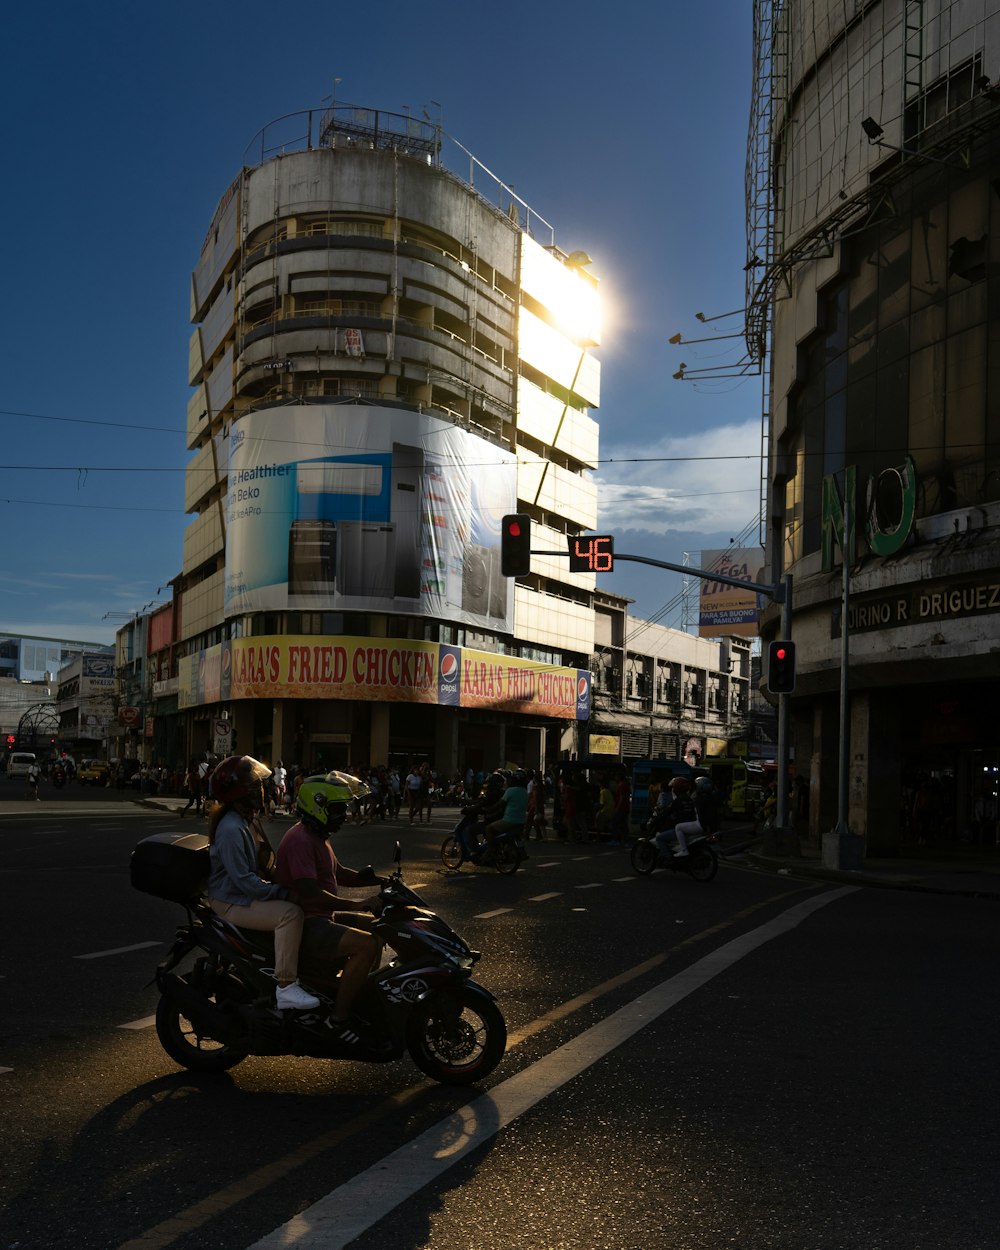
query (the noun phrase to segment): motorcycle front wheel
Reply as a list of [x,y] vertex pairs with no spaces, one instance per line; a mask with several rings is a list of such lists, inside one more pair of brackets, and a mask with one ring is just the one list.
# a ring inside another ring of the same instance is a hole
[[650,875],[656,867],[658,860],[658,851],[654,843],[647,839],[638,839],[631,849],[630,859],[633,870],[641,875]]
[[407,1048],[416,1066],[428,1076],[444,1084],[467,1085],[483,1079],[497,1066],[506,1049],[507,1031],[502,1013],[492,1000],[464,986],[457,991],[437,994],[417,1004],[410,1014],[407,1026]]
[[495,865],[498,871],[505,875],[512,875],[517,872],[522,858],[516,841],[512,838],[509,839],[498,839],[495,845]]
[[441,848],[441,858],[444,866],[450,870],[457,870],[462,864],[465,858],[463,849],[460,840],[452,834],[443,841]]
[[718,869],[718,858],[714,848],[704,845],[694,848],[690,853],[688,871],[695,880],[701,882],[709,882],[716,876]]
[[162,995],[157,1006],[155,1024],[157,1035],[164,1050],[178,1064],[192,1071],[212,1073],[227,1071],[242,1061],[247,1055],[246,1049],[230,1043],[223,1043],[199,1032],[195,1024],[185,1016],[177,1004],[167,996]]

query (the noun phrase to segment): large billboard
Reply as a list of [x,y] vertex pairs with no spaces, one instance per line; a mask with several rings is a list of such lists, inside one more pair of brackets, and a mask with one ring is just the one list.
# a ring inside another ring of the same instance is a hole
[[512,630],[512,584],[500,570],[500,526],[503,515],[516,510],[516,459],[512,454],[443,420],[411,411],[356,404],[294,405],[248,413],[233,425],[229,438],[225,602],[226,615],[259,610],[380,611],[426,616],[503,632]]
[[178,703],[180,709],[242,699],[324,699],[426,703],[565,719],[589,720],[591,693],[589,672],[445,644],[404,639],[311,635],[303,636],[268,636],[234,639],[186,657],[180,661]]
[[[755,591],[738,588],[709,578],[700,578],[699,637],[715,637],[733,635],[749,638],[758,637],[758,595]],[[763,551],[758,548],[731,548],[720,550],[702,550],[700,568],[720,573],[725,576],[752,583],[760,582],[763,575]]]

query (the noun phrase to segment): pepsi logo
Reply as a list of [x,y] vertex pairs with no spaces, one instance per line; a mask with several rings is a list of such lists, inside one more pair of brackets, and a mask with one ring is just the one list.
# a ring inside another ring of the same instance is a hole
[[586,676],[581,676],[578,680],[578,687],[577,692],[579,700],[585,698],[588,692],[589,680]]
[[446,652],[442,658],[440,664],[440,675],[443,680],[450,681],[457,679],[459,666],[457,657],[452,652]]

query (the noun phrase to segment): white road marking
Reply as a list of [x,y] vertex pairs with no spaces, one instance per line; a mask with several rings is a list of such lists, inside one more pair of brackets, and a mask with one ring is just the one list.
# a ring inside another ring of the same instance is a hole
[[574,888],[581,890],[597,888],[601,888],[604,883],[602,882],[594,882],[590,883],[578,885]]
[[148,1028],[155,1024],[155,1014],[135,1021],[118,1025],[120,1029],[134,1030],[136,1031]]
[[637,880],[636,876],[632,875],[633,876],[627,876],[611,879],[615,882],[629,882]]
[[453,1113],[327,1195],[282,1226],[254,1243],[248,1250],[341,1250],[381,1219],[536,1105],[694,992],[764,944],[793,930],[814,912],[862,887],[848,886],[807,899],[762,926],[732,940],[641,996],[562,1046]]
[[145,941],[128,946],[73,956],[77,960],[87,960],[94,959],[126,953],[133,951],[163,945],[162,941]]
[[559,861],[550,861],[548,862],[540,863],[535,866],[542,868],[546,868],[550,867],[559,866]]
[[0,1074],[4,1074],[12,1072],[15,1069],[8,1067],[0,1067]]
[[552,892],[530,897],[527,901],[538,902],[545,901],[562,896],[560,892]]
[[472,918],[479,919],[487,919],[504,914],[513,910],[513,908],[505,907],[476,915]]

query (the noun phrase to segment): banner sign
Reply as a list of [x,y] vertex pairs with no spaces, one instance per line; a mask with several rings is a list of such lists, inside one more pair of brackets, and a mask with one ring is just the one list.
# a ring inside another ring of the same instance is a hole
[[115,682],[115,667],[113,657],[105,654],[83,653],[82,658],[80,694],[101,690],[113,690]]
[[621,753],[621,739],[619,735],[597,734],[589,734],[588,739],[588,748],[591,755],[599,754],[620,757]]
[[[753,638],[758,637],[758,596],[756,592],[735,587],[707,578],[700,578],[699,637],[735,636]],[[764,556],[760,548],[731,548],[722,550],[702,550],[700,568],[718,572],[725,576],[752,583],[759,581],[763,574]]]
[[180,660],[178,703],[180,709],[239,699],[343,699],[367,701],[412,702],[516,712],[528,715],[569,719],[590,718],[590,673],[585,671],[426,641],[335,636],[265,636],[230,640]]
[[226,614],[282,610],[382,612],[430,617],[501,632],[512,630],[513,582],[500,572],[501,518],[516,507],[516,458],[511,453],[438,418],[399,409],[345,404],[341,405],[294,405],[247,413],[232,425],[228,443],[227,534],[224,601]]

